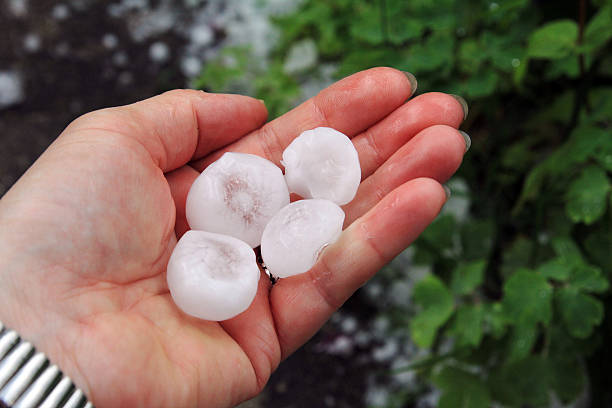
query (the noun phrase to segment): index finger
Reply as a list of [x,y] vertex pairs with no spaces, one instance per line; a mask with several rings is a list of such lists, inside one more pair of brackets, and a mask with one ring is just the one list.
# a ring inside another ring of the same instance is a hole
[[261,101],[247,96],[227,94],[213,94],[192,90],[173,90],[130,105],[103,109],[86,114],[70,124],[63,134],[72,138],[112,134],[128,141],[134,141],[140,144],[162,171],[169,172],[224,146],[260,127],[267,118],[267,110]]

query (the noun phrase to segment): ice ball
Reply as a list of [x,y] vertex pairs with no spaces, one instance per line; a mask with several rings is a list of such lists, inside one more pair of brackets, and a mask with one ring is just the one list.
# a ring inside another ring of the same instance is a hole
[[244,242],[232,237],[208,232],[191,230],[185,233],[178,242],[170,258],[167,269],[167,281],[173,300],[180,309],[192,316],[211,321],[221,321],[234,317],[247,309],[253,300],[257,291],[260,272],[253,249]]
[[254,248],[260,245],[263,231],[270,218],[290,202],[289,194],[286,182],[279,167],[267,160],[256,155],[228,152],[205,169],[192,185],[186,201],[186,216],[191,229],[229,235],[244,241]]
[[269,221],[263,233],[261,247],[262,258],[269,272],[276,277],[287,277],[308,271],[316,262],[320,252],[328,245],[336,241],[341,233],[345,215],[342,209],[331,201],[319,199],[306,199],[294,202],[285,207]]
[[361,178],[361,171],[358,154],[351,140],[344,134],[334,129],[327,127],[319,127],[314,129],[305,131],[292,141],[284,151],[282,157],[282,163],[285,167],[285,176],[290,191],[296,193],[305,198],[316,198],[329,200],[339,205],[347,204],[355,197]]

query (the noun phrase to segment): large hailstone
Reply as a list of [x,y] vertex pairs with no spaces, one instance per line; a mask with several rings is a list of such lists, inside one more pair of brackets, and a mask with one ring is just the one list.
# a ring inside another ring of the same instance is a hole
[[328,200],[314,199],[307,199],[294,202],[284,208],[270,220],[265,229],[262,237],[261,250],[263,260],[270,273],[277,277],[287,277],[308,271],[316,262],[320,252],[328,245],[336,241],[341,233],[345,215],[339,206]]
[[285,166],[285,176],[290,191],[296,193],[305,198],[318,198],[332,201],[339,205],[347,204],[355,197],[361,178],[361,171],[358,154],[351,140],[344,134],[334,129],[326,127],[320,127],[305,131],[299,136],[284,150],[281,163]]
[[186,217],[191,229],[230,235],[246,242],[254,248],[260,245],[262,233],[269,219],[281,209],[289,203],[289,192],[281,170],[271,162],[256,155],[228,152],[205,169],[192,185],[186,201]]
[[210,321],[221,321],[234,317],[247,309],[253,300],[257,291],[260,270],[256,262],[254,251],[244,242],[232,237],[208,232],[191,230],[185,233],[178,242],[170,258],[167,269],[167,280],[171,295],[177,306],[187,314]]

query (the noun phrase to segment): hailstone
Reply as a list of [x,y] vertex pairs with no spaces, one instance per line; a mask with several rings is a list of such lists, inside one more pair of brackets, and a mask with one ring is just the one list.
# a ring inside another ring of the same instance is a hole
[[296,193],[305,198],[318,198],[332,201],[339,205],[347,204],[355,197],[361,178],[361,172],[358,154],[351,140],[344,134],[334,129],[327,127],[320,127],[305,131],[292,141],[282,154],[282,163],[285,168],[285,176],[290,191]]
[[290,202],[287,185],[280,168],[271,162],[256,155],[228,152],[205,169],[192,185],[186,201],[186,217],[191,229],[229,235],[244,241],[254,248],[260,245],[262,233],[269,219]]
[[345,215],[342,209],[332,201],[317,199],[306,199],[294,202],[285,207],[269,221],[262,236],[261,251],[263,260],[271,275],[278,277],[287,277],[308,271],[316,262],[320,252],[328,245],[336,241],[341,234]]
[[247,309],[253,300],[257,291],[260,272],[253,249],[244,242],[232,237],[208,232],[191,230],[185,233],[178,242],[170,258],[167,269],[167,280],[171,295],[177,306],[187,314],[210,321],[221,321],[234,317]]

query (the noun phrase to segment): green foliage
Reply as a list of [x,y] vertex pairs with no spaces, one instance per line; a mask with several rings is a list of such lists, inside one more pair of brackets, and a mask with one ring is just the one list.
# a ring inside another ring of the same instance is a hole
[[[551,392],[567,404],[577,398],[589,381],[593,406],[601,406],[612,397],[612,391],[601,387],[608,375],[597,363],[612,340],[612,331],[600,329],[611,324],[609,288],[612,271],[612,3],[608,0],[586,1],[586,20],[581,28],[577,2],[554,3],[517,0],[494,2],[479,0],[304,0],[296,13],[274,18],[281,36],[268,61],[257,61],[246,47],[226,49],[215,63],[207,65],[197,85],[216,91],[246,91],[266,101],[272,117],[283,113],[308,96],[305,90],[369,67],[385,65],[412,72],[418,77],[420,92],[439,91],[460,94],[470,102],[470,114],[465,125],[474,140],[458,175],[468,182],[470,207],[467,217],[445,212],[416,240],[413,262],[431,266],[434,272],[415,285],[413,299],[415,307],[406,309],[412,340],[431,354],[424,361],[411,366],[442,391],[440,406],[483,407],[495,404],[506,407],[547,406]],[[297,72],[287,71],[285,63],[294,45],[306,40],[316,44],[317,63]],[[402,394],[397,394],[397,406],[401,406]]]
[[539,275],[532,271],[525,269],[520,269],[505,282],[504,289],[504,296],[502,301],[502,305],[507,317],[517,325],[533,326],[539,323],[548,324],[552,317],[552,295],[553,291],[552,287],[543,276]]
[[477,304],[475,305],[463,305],[458,308],[453,325],[450,329],[450,333],[453,334],[457,341],[457,346],[461,347],[465,346],[476,347],[480,344],[483,336],[483,326],[486,310],[482,304]]
[[451,283],[451,287],[456,294],[461,295],[466,295],[472,293],[483,281],[485,268],[486,264],[484,260],[480,260],[466,264],[459,265],[453,272]]
[[412,319],[410,323],[410,327],[414,341],[421,347],[429,347],[432,345],[437,329],[445,323],[451,315],[454,307],[451,293],[441,281],[437,277],[430,275],[425,278],[415,286],[413,297],[415,304],[421,307],[421,311],[418,316]]
[[545,358],[538,356],[530,356],[518,361],[505,365],[498,371],[492,372],[489,378],[489,384],[494,400],[495,400],[506,406],[521,407],[526,405],[531,406],[546,406],[549,401],[548,389],[549,389],[551,371]]
[[560,59],[569,56],[575,47],[578,34],[578,27],[575,21],[568,20],[562,20],[549,23],[539,28],[531,34],[528,43],[527,56],[532,58],[553,59]]
[[584,39],[583,50],[587,52],[594,52],[606,44],[612,37],[612,6],[608,5],[608,6],[601,8],[595,16],[591,19],[584,32]]
[[562,318],[570,334],[577,338],[585,338],[590,336],[595,326],[599,325],[603,318],[603,306],[601,302],[590,295],[586,294],[574,287],[571,286],[562,288],[556,292],[558,306]]
[[433,381],[442,391],[442,395],[439,402],[438,408],[490,408],[491,400],[489,391],[484,383],[480,378],[473,374],[455,367],[450,366],[446,366],[438,373],[434,375]]
[[569,284],[577,289],[598,293],[605,292],[609,286],[609,282],[601,273],[599,268],[588,265],[579,265],[573,269]]
[[593,165],[583,169],[579,177],[574,180],[570,186],[568,191],[566,208],[569,218],[574,222],[583,222],[586,224],[591,224],[601,218],[605,212],[607,204],[607,198],[610,187],[610,182],[604,169],[597,165]]

